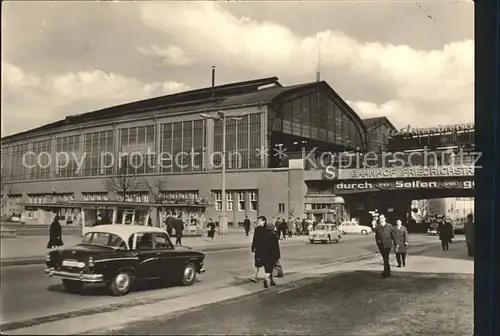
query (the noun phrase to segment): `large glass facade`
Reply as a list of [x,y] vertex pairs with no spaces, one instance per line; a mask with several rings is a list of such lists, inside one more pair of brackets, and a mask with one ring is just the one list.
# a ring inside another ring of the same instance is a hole
[[191,172],[203,170],[203,161],[206,144],[205,125],[205,120],[189,121],[161,124],[160,148],[161,152],[159,157],[160,171],[165,173],[170,172]]
[[[226,169],[236,169],[261,168],[261,160],[259,153],[262,145],[261,140],[261,114],[250,114],[237,119],[226,119]],[[215,169],[220,169],[221,165],[222,141],[223,143],[222,121],[216,120],[214,123],[214,150],[213,161]]]
[[281,108],[277,109],[276,119],[274,122],[273,129],[289,134],[320,141],[332,143],[350,148],[363,147],[362,132],[356,125],[353,118],[333,101],[326,93],[318,91],[296,94],[291,95],[285,99]]
[[52,159],[52,155],[51,140],[49,139],[47,140],[33,142],[31,150],[34,154],[30,159],[31,163],[28,169],[28,180],[36,180],[47,179],[51,177]]
[[82,171],[82,176],[90,176],[109,175],[113,174],[113,167],[116,162],[114,156],[114,139],[113,130],[105,131],[84,134],[83,152],[84,158],[84,163]]
[[120,167],[127,167],[128,171],[135,174],[154,173],[156,165],[156,128],[153,124],[146,126],[142,126],[120,129],[119,138],[119,155],[121,164]]
[[82,155],[82,151],[80,139],[80,135],[73,135],[71,136],[61,137],[55,139],[55,158],[58,162],[55,168],[55,178],[61,178],[74,177],[79,175],[82,173],[79,170],[82,168],[78,166],[81,161]]
[[12,146],[12,154],[11,159],[9,164],[10,166],[10,180],[15,181],[22,181],[27,179],[27,169],[23,162],[23,155],[28,152],[29,148],[29,144],[25,143],[25,144],[16,145]]

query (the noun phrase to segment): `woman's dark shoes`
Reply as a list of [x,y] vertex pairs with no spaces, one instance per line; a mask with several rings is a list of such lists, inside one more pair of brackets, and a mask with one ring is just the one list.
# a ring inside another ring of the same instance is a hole
[[270,285],[272,286],[276,286],[276,283],[272,280],[271,279]]

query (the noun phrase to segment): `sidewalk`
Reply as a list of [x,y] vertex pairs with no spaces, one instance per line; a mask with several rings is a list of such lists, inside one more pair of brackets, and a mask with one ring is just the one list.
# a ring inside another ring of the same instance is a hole
[[[457,238],[450,246],[450,250],[446,251],[442,251],[440,245],[436,244],[430,245],[421,252],[417,252],[413,256],[411,250],[408,251],[407,262],[407,266],[403,268],[396,268],[397,262],[394,254],[392,252],[390,259],[391,269],[394,273],[403,272],[438,274],[465,274],[467,275],[474,274],[474,262],[473,258],[467,256],[467,251],[464,238]],[[372,258],[350,264],[345,264],[345,270],[382,271],[383,265],[380,255]]]
[[[7,266],[22,265],[39,264],[44,262],[47,251],[46,245],[48,240],[48,236],[19,236],[16,238],[6,239],[2,239],[0,243],[0,262],[2,267]],[[243,231],[230,230],[227,235],[216,236],[214,241],[207,240],[206,236],[198,237],[184,237],[182,241],[183,245],[199,249],[203,251],[214,251],[235,249],[250,246],[253,233],[251,232],[249,236],[245,236]],[[74,236],[68,235],[63,237],[64,247],[72,246],[78,244],[81,240],[81,236]],[[307,241],[307,237],[303,236],[280,241],[280,244],[285,244],[302,243]]]

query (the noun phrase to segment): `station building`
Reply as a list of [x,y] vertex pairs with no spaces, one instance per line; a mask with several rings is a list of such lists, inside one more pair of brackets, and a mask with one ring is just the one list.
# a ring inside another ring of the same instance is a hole
[[[288,86],[281,85],[276,77],[272,77],[194,90],[130,103],[72,116],[34,129],[2,138],[3,175],[8,183],[8,200],[5,213],[23,213],[26,223],[47,224],[52,220],[54,208],[67,223],[80,221],[77,203],[91,202],[103,204],[116,201],[150,204],[164,203],[177,204],[192,216],[217,219],[222,210],[221,187],[221,164],[223,141],[222,124],[226,124],[226,207],[229,225],[243,223],[245,216],[254,221],[258,215],[286,217],[297,217],[318,215],[338,221],[348,218],[342,198],[304,178],[303,154],[313,151],[352,152],[380,148],[386,145],[387,128],[395,129],[385,117],[363,121],[349,105],[324,81]],[[87,215],[84,221],[93,221],[100,210],[96,209],[93,214]],[[116,189],[117,179],[122,179],[122,191]],[[143,215],[136,212],[133,216],[138,224]],[[200,205],[187,210],[186,205]],[[126,179],[135,181],[124,186]],[[226,120],[217,119],[222,114]],[[286,156],[280,155],[286,148]],[[115,187],[109,187],[114,179]]]

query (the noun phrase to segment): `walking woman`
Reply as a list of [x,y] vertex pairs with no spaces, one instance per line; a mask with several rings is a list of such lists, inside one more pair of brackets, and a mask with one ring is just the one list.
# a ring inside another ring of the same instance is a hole
[[439,224],[438,229],[439,234],[439,238],[441,241],[442,250],[446,252],[449,248],[449,244],[451,241],[453,237],[453,227],[450,219],[446,218],[444,221]]
[[49,233],[49,241],[46,248],[53,249],[64,245],[62,239],[62,228],[59,222],[59,216],[55,216],[54,220],[53,221],[50,226]]
[[267,227],[267,220],[265,216],[259,216],[258,219],[259,226],[264,229],[255,230],[254,239],[252,245],[252,251],[254,251],[256,259],[259,259],[265,271],[265,278],[263,282],[265,288],[276,285],[273,278],[273,271],[276,264],[280,257],[280,251],[278,238],[272,226]]

